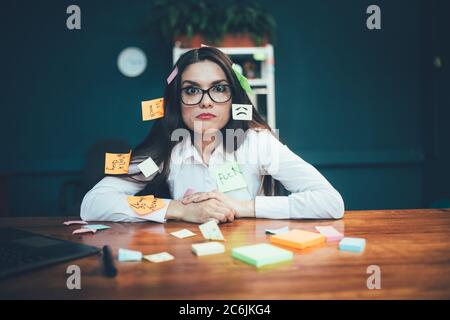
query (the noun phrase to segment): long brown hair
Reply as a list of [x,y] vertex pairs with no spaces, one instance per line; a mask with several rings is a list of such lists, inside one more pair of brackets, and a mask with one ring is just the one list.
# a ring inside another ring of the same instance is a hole
[[[232,102],[238,104],[252,104],[248,96],[240,84],[237,77],[232,68],[233,63],[229,57],[217,48],[211,47],[201,47],[201,48],[190,50],[183,54],[175,64],[178,69],[178,73],[171,83],[166,86],[164,93],[164,105],[165,113],[164,117],[156,120],[144,141],[133,150],[131,164],[138,164],[150,156],[159,167],[162,163],[162,170],[151,180],[140,194],[152,194],[158,197],[171,198],[167,182],[169,172],[171,153],[178,141],[171,141],[171,135],[174,130],[181,128],[191,131],[191,137],[193,137],[193,132],[185,124],[182,118],[181,111],[181,76],[185,69],[190,65],[201,61],[208,60],[213,62],[220,66],[224,73],[231,88],[232,96]],[[248,129],[270,129],[270,127],[253,105],[253,120],[249,121],[237,121],[231,118],[221,131],[224,137],[227,129],[243,129],[246,133]],[[270,176],[265,176],[263,183],[264,195],[273,195],[275,192],[275,184],[274,179]],[[239,138],[237,142],[233,144],[235,151],[240,147]],[[141,173],[136,173],[127,175],[132,177]]]

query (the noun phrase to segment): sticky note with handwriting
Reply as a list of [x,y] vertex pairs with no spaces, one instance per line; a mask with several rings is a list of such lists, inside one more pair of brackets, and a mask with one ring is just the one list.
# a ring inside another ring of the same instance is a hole
[[155,99],[141,102],[142,116],[143,121],[153,120],[156,119],[164,117],[164,99],[162,98],[157,98],[159,99]]
[[105,174],[126,174],[128,173],[129,165],[131,157],[131,149],[130,152],[126,154],[106,153],[105,156]]
[[130,206],[137,214],[141,215],[145,215],[151,213],[160,209],[164,207],[165,205],[163,199],[156,198],[152,195],[148,195],[146,196],[129,196],[128,198],[128,202]]
[[243,174],[240,168],[238,163],[234,162],[229,162],[224,164],[217,169],[215,171],[216,180],[218,188],[221,192],[226,192],[241,189],[247,187],[245,179]]

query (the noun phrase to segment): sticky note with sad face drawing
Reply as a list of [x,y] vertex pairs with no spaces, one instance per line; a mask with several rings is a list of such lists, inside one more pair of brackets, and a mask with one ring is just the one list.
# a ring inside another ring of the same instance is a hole
[[232,104],[232,116],[234,120],[242,120],[251,121],[252,119],[252,114],[253,106],[248,104]]

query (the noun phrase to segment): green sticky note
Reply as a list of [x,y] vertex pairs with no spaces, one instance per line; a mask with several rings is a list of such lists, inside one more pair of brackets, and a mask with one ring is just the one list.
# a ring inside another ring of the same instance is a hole
[[251,245],[232,249],[232,257],[242,261],[249,264],[256,266],[258,268],[268,265],[289,261],[293,259],[293,252],[265,243],[260,244]]
[[220,192],[225,192],[245,188],[247,187],[243,174],[237,162],[230,162],[224,164],[215,171],[216,181]]

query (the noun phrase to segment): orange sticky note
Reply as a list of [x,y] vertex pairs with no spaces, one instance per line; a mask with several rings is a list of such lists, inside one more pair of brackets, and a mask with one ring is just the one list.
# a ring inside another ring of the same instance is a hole
[[318,233],[300,230],[295,229],[288,232],[276,235],[272,235],[270,238],[270,241],[275,244],[278,244],[298,249],[302,249],[323,243],[326,241],[326,237]]
[[153,195],[150,195],[146,196],[129,196],[128,198],[128,202],[131,207],[137,214],[141,215],[145,215],[151,213],[164,207],[165,205],[164,201],[162,199],[156,198],[155,199]]
[[142,112],[142,117],[143,121],[146,121],[164,117],[164,99],[162,98],[157,98],[159,99],[155,99],[147,101],[143,101],[141,102]]
[[106,153],[105,156],[105,174],[127,174],[128,172],[129,165],[131,156],[131,149],[130,152],[126,154],[122,154]]

